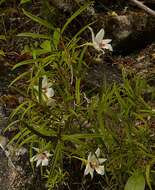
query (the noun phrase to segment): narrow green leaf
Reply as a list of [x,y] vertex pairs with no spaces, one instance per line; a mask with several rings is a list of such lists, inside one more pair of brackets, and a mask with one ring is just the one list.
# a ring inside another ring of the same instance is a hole
[[12,144],[13,142],[17,142],[17,141],[24,132],[28,130],[25,128],[23,130],[22,128],[20,132],[19,132],[14,136],[13,137],[11,140],[10,139],[8,145]]
[[36,135],[33,135],[29,134],[31,135],[27,137],[23,140],[21,142],[19,145],[19,147],[23,146],[25,144],[29,144],[27,143],[33,142],[34,144],[35,140],[37,143],[37,140]]
[[147,184],[150,190],[152,190],[151,181],[154,179],[151,180],[150,176],[151,168],[155,163],[155,158],[153,158],[146,166],[146,172],[145,170],[146,180]]
[[13,70],[21,66],[26,65],[27,65],[38,62],[38,61],[42,61],[44,59],[40,58],[36,58],[38,59],[32,59],[20,62],[15,65],[12,69]]
[[87,7],[91,4],[89,3],[85,4],[84,6],[80,7],[81,8],[77,10],[67,21],[64,25],[61,31],[61,35],[63,33],[66,28],[72,21],[73,20],[85,10],[87,9]]
[[150,181],[150,169],[151,165],[149,163],[146,167],[146,173],[145,171],[146,176],[146,180],[147,184],[148,185],[150,190],[152,190],[151,184]]
[[55,149],[54,154],[52,161],[50,172],[50,177],[49,178],[53,177],[54,170],[58,161],[60,161],[61,157],[62,147],[62,143],[60,142],[58,142]]
[[58,28],[54,31],[53,38],[53,43],[55,48],[57,49],[60,39],[60,28]]
[[69,47],[70,45],[72,48],[72,43],[74,43],[74,40],[83,32],[88,28],[88,26],[92,25],[94,22],[93,22],[91,23],[90,23],[85,26],[78,31],[69,42],[67,46]]
[[25,110],[25,106],[28,105],[29,105],[29,101],[25,101],[21,104],[14,110],[13,111],[10,115],[10,120],[13,119],[14,116],[19,112]]
[[17,139],[16,144],[18,144],[18,145],[29,136],[31,135],[31,131],[29,131],[28,129],[23,132],[21,132],[21,134],[19,138]]
[[50,23],[45,20],[30,13],[31,12],[25,11],[23,8],[23,13],[32,20],[40,24],[41,25],[42,25],[50,29],[55,30],[55,27]]
[[64,140],[80,139],[83,139],[88,138],[86,139],[91,138],[96,138],[103,137],[103,135],[99,134],[73,134],[71,135],[63,135],[62,138]]
[[21,0],[20,3],[20,4],[24,4],[30,2],[31,2],[31,0]]
[[26,33],[20,33],[16,36],[21,37],[30,37],[36,39],[37,38],[46,39],[50,39],[50,36],[42,34],[34,33],[28,32],[24,32]]
[[29,71],[27,71],[23,73],[15,78],[9,85],[9,87],[10,87],[19,80],[29,74]]

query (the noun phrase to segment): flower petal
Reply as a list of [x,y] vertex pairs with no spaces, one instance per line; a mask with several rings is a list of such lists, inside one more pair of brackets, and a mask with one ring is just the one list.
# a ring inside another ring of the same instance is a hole
[[107,159],[101,158],[98,159],[98,160],[100,164],[104,163]]
[[111,39],[104,39],[103,41],[102,39],[102,43],[106,44],[111,42],[113,40]]
[[90,172],[91,178],[92,180],[93,176],[94,170],[93,167],[92,169],[89,162],[86,166],[86,168],[84,172],[84,176],[88,175]]
[[91,27],[88,27],[91,32],[92,38],[92,39],[93,44],[95,42],[95,38],[93,30]]
[[42,160],[42,166],[47,166],[49,162],[47,158],[46,158]]
[[104,36],[105,32],[103,28],[101,29],[100,30],[96,35],[95,40],[97,43],[100,43],[102,40]]
[[99,157],[100,155],[100,148],[96,148],[98,149],[95,151],[96,156]]
[[104,167],[105,166],[98,166],[100,167],[96,167],[95,169],[98,174],[103,175],[104,175],[105,172]]
[[84,173],[84,176],[89,174],[91,169],[92,169],[90,166],[89,162],[86,166]]
[[88,156],[88,161],[91,161],[92,153],[90,152]]
[[44,155],[45,153],[47,157],[49,157],[53,155],[48,152],[48,151],[44,151]]
[[36,167],[37,167],[41,164],[42,160],[40,159],[38,159],[37,162]]
[[102,50],[99,46],[99,43],[95,42],[94,41],[93,46],[94,48],[99,51],[103,51]]
[[91,179],[93,179],[94,169],[93,169],[91,170],[90,171]]
[[52,87],[50,88],[48,88],[46,94],[47,97],[50,98],[54,96],[54,91]]
[[104,49],[110,49],[108,50],[113,51],[113,49],[111,45],[112,44],[105,44]]
[[47,76],[43,76],[42,84],[42,88],[47,88],[48,86],[48,81]]

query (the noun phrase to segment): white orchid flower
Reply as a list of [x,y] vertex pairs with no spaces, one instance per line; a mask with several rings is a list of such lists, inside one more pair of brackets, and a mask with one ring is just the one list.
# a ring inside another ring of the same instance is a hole
[[[42,95],[43,101],[49,101],[54,95],[54,91],[52,87],[51,88],[52,84],[50,83],[48,83],[48,81],[47,76],[43,76],[42,85]],[[34,86],[34,89],[38,91],[39,91],[39,86]],[[38,99],[39,99],[38,95],[37,98]]]
[[46,76],[43,76],[42,85],[42,90],[44,94],[45,94],[48,99],[54,96],[54,91],[52,87],[51,88],[51,83],[48,83],[48,80]]
[[38,152],[38,153],[30,159],[31,162],[36,161],[37,163],[36,162],[36,167],[40,166],[38,165],[47,166],[49,162],[49,157],[52,156],[48,151],[39,152],[41,151],[37,148],[32,148]]
[[88,43],[88,45],[92,45],[96,50],[100,51],[104,54],[105,53],[103,49],[107,49],[108,50],[113,51],[113,49],[111,45],[112,44],[108,44],[113,40],[109,39],[103,39],[105,34],[105,32],[103,28],[101,29],[100,30],[96,35],[95,37],[95,35],[92,28],[90,27],[88,27],[91,32],[92,36],[92,43]]
[[104,175],[105,171],[104,169],[104,165],[100,165],[102,164],[108,159],[100,158],[99,159],[100,153],[100,149],[98,148],[95,153],[95,154],[91,152],[90,152],[88,156],[87,163],[84,173],[84,175],[86,175],[90,174],[91,176],[91,178],[93,178],[94,172],[95,170],[98,174],[103,175]]

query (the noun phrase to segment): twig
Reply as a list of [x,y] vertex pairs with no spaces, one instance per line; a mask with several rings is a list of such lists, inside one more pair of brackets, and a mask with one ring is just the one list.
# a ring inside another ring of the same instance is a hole
[[155,17],[155,11],[151,9],[145,5],[141,2],[137,0],[129,0],[132,2],[137,5],[137,6],[145,11],[151,15]]

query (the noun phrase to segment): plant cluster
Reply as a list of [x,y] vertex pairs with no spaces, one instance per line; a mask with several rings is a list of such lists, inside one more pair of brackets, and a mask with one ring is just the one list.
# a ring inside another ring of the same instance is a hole
[[[155,153],[154,152],[155,144],[153,121],[155,115],[155,111],[151,104],[155,98],[154,87],[151,87],[147,81],[137,77],[130,78],[126,75],[124,70],[122,70],[123,83],[109,86],[101,89],[99,93],[93,93],[93,89],[86,90],[84,81],[84,77],[88,67],[86,56],[89,44],[104,56],[107,50],[112,51],[111,39],[103,39],[104,35],[104,29],[101,29],[95,36],[93,31],[89,24],[81,28],[70,40],[64,33],[67,27],[76,17],[86,10],[89,4],[86,4],[74,13],[66,22],[62,28],[55,27],[50,23],[24,10],[24,14],[32,20],[49,29],[49,35],[45,34],[31,33],[21,33],[17,36],[24,37],[30,37],[36,39],[42,39],[41,44],[37,47],[33,44],[25,47],[22,53],[31,55],[31,59],[18,63],[12,68],[16,70],[24,68],[22,73],[9,85],[25,98],[20,104],[12,113],[10,117],[11,122],[7,129],[14,128],[18,131],[15,136],[11,139],[10,143],[16,143],[19,147],[24,146],[29,150],[29,157],[32,168],[35,173],[35,167],[39,168],[41,175],[45,178],[48,189],[55,189],[61,185],[70,184],[70,179],[74,177],[78,172],[79,177],[79,182],[85,184],[86,181],[92,183],[96,178],[101,185],[100,189],[120,189],[130,190],[134,188],[144,190],[147,186],[150,190],[155,187],[154,176]],[[92,36],[92,41],[83,45],[79,44],[81,33],[87,29],[90,29]],[[71,165],[72,161],[76,162],[77,168]],[[144,98],[149,95],[149,100]]]

